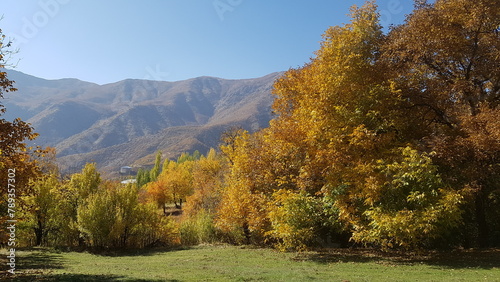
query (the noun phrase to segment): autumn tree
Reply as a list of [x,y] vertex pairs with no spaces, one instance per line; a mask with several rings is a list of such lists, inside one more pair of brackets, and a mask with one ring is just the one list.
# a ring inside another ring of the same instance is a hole
[[206,157],[202,156],[197,160],[193,161],[192,168],[192,193],[186,199],[180,224],[180,237],[182,243],[190,245],[204,243],[212,243],[216,241],[218,236],[218,229],[215,227],[214,220],[218,207],[221,201],[221,195],[223,188],[226,169],[226,160],[212,148],[209,151]]
[[[445,235],[458,225],[461,219],[460,203],[464,200],[463,195],[447,187],[429,156],[411,148],[397,148],[396,157],[389,162],[385,160],[379,160],[376,166],[372,168],[376,173],[369,178],[365,179],[367,188],[365,192],[364,201],[370,205],[361,215],[369,221],[369,226],[358,221],[351,219],[354,224],[354,230],[353,239],[360,242],[374,243],[383,247],[391,247],[398,246],[411,249],[420,248],[426,246],[434,239]],[[358,213],[354,213],[350,216],[358,216]]]
[[192,192],[192,171],[193,161],[187,161],[180,163],[173,161],[164,162],[164,167],[161,173],[156,180],[147,184],[145,188],[148,198],[160,208],[162,208],[164,214],[167,214],[167,204],[171,203],[175,205],[176,208],[180,209],[182,208],[182,204]]
[[[290,70],[276,82],[274,93],[276,97],[273,107],[278,116],[271,123],[270,128],[264,131],[266,147],[272,149],[275,143],[277,148],[271,151],[282,159],[291,159],[280,169],[272,168],[276,180],[280,179],[279,187],[302,190],[333,204],[325,207],[333,222],[340,220],[356,242],[368,242],[383,246],[391,246],[386,239],[396,240],[395,246],[418,247],[412,238],[431,238],[438,237],[457,224],[460,214],[459,204],[462,198],[461,191],[455,191],[438,177],[410,171],[404,172],[413,177],[412,181],[402,186],[397,172],[389,172],[380,164],[401,164],[396,170],[405,171],[405,163],[411,155],[415,164],[425,163],[427,171],[433,174],[433,164],[421,149],[419,140],[425,128],[414,130],[423,126],[421,120],[409,118],[405,110],[413,105],[403,95],[400,87],[385,70],[387,66],[381,58],[386,37],[382,32],[374,2],[369,0],[363,7],[351,9],[352,22],[340,27],[333,27],[327,30],[320,48],[313,59],[302,68]],[[427,222],[423,229],[402,228],[407,222]],[[398,205],[386,205],[384,197],[390,194],[390,201]],[[392,218],[394,222],[382,222],[380,218]],[[448,228],[438,228],[443,222],[449,222]],[[274,210],[274,215],[281,214],[285,209]],[[268,182],[269,187],[275,187],[276,182]],[[429,210],[438,210],[443,212],[425,212]],[[294,199],[293,194],[283,193]],[[293,138],[288,132],[296,132]],[[411,217],[402,216],[411,212]],[[418,197],[413,195],[434,195]],[[280,234],[272,233],[277,238]],[[294,155],[302,156],[294,159]]]
[[212,147],[205,158],[203,155],[199,160],[194,162],[192,172],[192,178],[193,194],[186,198],[186,205],[184,209],[184,216],[195,216],[199,211],[204,211],[210,214],[214,214],[221,198],[221,191],[224,180],[225,166],[221,156],[217,155],[216,151]]
[[169,237],[161,233],[174,231],[162,229],[159,223],[169,224],[156,213],[156,208],[150,206],[146,204],[139,203],[138,198],[138,188],[134,185],[123,185],[110,182],[106,182],[101,185],[96,193],[90,195],[86,203],[78,207],[78,226],[83,236],[86,240],[86,244],[90,246],[101,247],[119,247],[142,246],[160,239]]
[[325,242],[321,242],[321,234],[325,227],[329,229],[334,229],[338,227],[335,222],[329,222],[328,216],[325,212],[325,204],[322,199],[308,194],[303,191],[296,192],[296,191],[282,189],[273,193],[273,199],[269,204],[268,213],[271,223],[272,228],[266,234],[276,241],[277,248],[281,250],[296,250],[301,251],[306,250],[310,247],[320,245]]
[[226,130],[221,134],[220,141],[220,147],[225,149],[221,150],[221,152],[224,157],[229,161],[231,165],[233,164],[233,160],[231,158],[236,150],[236,141],[240,136],[241,135],[245,133],[246,131],[240,127],[235,127]]
[[[385,153],[387,149],[398,145],[393,110],[399,101],[394,89],[386,82],[375,64],[383,38],[374,3],[369,3],[361,8],[353,8],[351,15],[353,22],[341,27],[332,27],[326,31],[321,47],[316,53],[316,57],[302,68],[289,70],[276,82],[274,92],[276,96],[273,108],[278,115],[271,123],[268,142],[279,148],[289,148],[288,157],[300,156],[285,167],[295,167],[283,181],[289,185],[294,183],[296,187],[315,196],[330,199],[333,204],[328,212],[338,211],[337,217],[344,222],[345,229],[355,233],[352,227],[357,224],[351,220],[359,218],[365,208],[363,198],[367,196],[362,185],[367,176],[362,173],[363,165],[373,163]],[[277,228],[273,236],[279,236]],[[292,234],[282,238],[294,238]],[[344,216],[352,214],[352,219]]]
[[166,184],[164,178],[162,177],[156,181],[148,183],[145,187],[145,190],[147,194],[147,199],[148,197],[149,201],[155,203],[157,207],[162,209],[163,213],[163,214],[167,214],[167,203],[169,203],[170,199],[167,195],[166,192]]
[[467,210],[466,222],[462,229],[466,246],[480,245],[484,247],[500,243],[497,239],[500,233],[500,205],[498,205],[500,176],[499,108],[500,96],[500,2],[495,0],[438,0],[433,4],[429,4],[425,1],[419,1],[415,11],[410,15],[405,23],[393,29],[389,34],[383,48],[382,59],[392,80],[400,91],[402,98],[409,102],[404,108],[408,115],[420,121],[422,126],[414,127],[415,138],[421,138],[429,151],[434,151],[433,159],[439,166],[439,170],[445,180],[452,184],[458,190],[469,187],[474,193]]
[[47,238],[51,235],[55,235],[59,230],[61,222],[60,217],[61,217],[60,210],[58,210],[58,204],[55,202],[58,197],[58,192],[60,188],[60,183],[58,180],[56,175],[48,174],[40,177],[30,183],[30,191],[29,195],[23,197],[24,205],[22,214],[23,222],[20,226],[33,232],[34,238],[34,245],[39,246],[43,244],[47,244]]
[[78,209],[82,206],[86,205],[89,197],[97,193],[102,180],[98,171],[94,163],[87,163],[80,173],[73,174],[68,182],[64,183],[61,188],[57,200],[58,210],[65,215],[65,223],[61,231],[61,239],[65,245],[72,245],[76,244],[83,245],[84,243],[82,240],[80,230],[78,224]]
[[[9,183],[11,188],[15,186],[15,203],[11,203],[17,210],[23,205],[21,196],[26,194],[29,187],[29,182],[40,175],[40,171],[37,163],[36,158],[43,155],[45,151],[38,148],[29,147],[25,142],[34,140],[37,136],[30,124],[27,123],[18,118],[12,121],[0,118],[0,182],[5,184]],[[0,99],[4,99],[4,94],[17,91],[14,85],[14,81],[9,80],[5,68],[9,66],[7,61],[13,53],[10,42],[6,40],[6,37],[0,28]],[[8,193],[8,185],[1,185],[0,192],[0,201],[7,202],[8,195],[13,193]],[[7,214],[7,205],[0,206],[0,224],[5,221]],[[0,117],[8,110],[0,102]],[[0,241],[6,240],[3,231],[0,236]],[[15,177],[9,177],[9,174]]]
[[82,238],[85,238],[85,243],[90,246],[105,247],[105,246],[110,247],[112,243],[111,231],[116,220],[115,199],[114,187],[105,187],[111,185],[106,185],[96,193],[90,195],[86,202],[77,206],[77,220],[76,225],[78,228]]
[[189,161],[180,163],[174,162],[170,162],[166,169],[160,176],[161,180],[165,186],[165,193],[170,202],[174,204],[176,208],[182,208],[182,203],[185,202],[187,196],[189,196],[192,192],[192,177],[191,173],[192,167],[192,162]]
[[417,0],[415,10],[403,25],[392,28],[388,35],[383,34],[374,2],[370,1],[360,8],[352,8],[351,23],[327,29],[315,57],[303,67],[289,70],[275,83],[273,111],[277,114],[268,128],[254,134],[241,133],[226,136],[226,143],[220,148],[231,163],[217,220],[221,228],[242,230],[247,235],[264,231],[283,242],[303,244],[308,237],[300,236],[302,227],[293,227],[287,213],[295,205],[312,197],[327,203],[324,211],[334,223],[339,220],[355,241],[386,247],[400,246],[408,248],[424,247],[457,230],[462,219],[466,220],[462,233],[467,242],[476,237],[479,246],[487,246],[499,232],[498,215],[499,154],[500,150],[498,112],[500,87],[499,62],[499,2],[491,0],[475,2],[468,0],[439,0],[432,4]]
[[265,237],[265,233],[270,229],[270,223],[267,214],[267,205],[270,200],[275,189],[279,187],[281,180],[277,177],[273,168],[276,163],[277,158],[269,152],[269,148],[265,140],[265,131],[250,134],[245,131],[239,131],[237,135],[232,136],[229,142],[225,142],[221,147],[222,152],[230,162],[229,171],[226,176],[225,184],[221,194],[221,202],[217,210],[216,225],[236,241],[240,243],[250,243],[263,244]]

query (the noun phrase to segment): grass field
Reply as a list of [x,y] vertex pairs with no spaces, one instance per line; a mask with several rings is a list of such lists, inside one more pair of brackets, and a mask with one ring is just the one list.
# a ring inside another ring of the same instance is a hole
[[319,252],[295,253],[280,253],[270,249],[256,249],[247,247],[225,246],[200,246],[190,248],[171,250],[150,250],[132,252],[91,254],[87,252],[60,252],[49,249],[18,250],[17,255],[17,275],[13,277],[3,273],[0,278],[16,281],[31,281],[35,280],[48,281],[307,281],[311,280],[324,281],[500,281],[500,250],[441,253],[409,258],[399,255],[360,250],[326,250]]

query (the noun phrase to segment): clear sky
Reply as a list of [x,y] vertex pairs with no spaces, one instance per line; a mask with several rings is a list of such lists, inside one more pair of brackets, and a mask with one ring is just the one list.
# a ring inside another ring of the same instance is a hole
[[[47,79],[74,78],[101,84],[119,81],[128,78],[174,81],[205,75],[231,79],[260,77],[273,72],[303,66],[319,47],[323,32],[330,26],[339,25],[348,22],[349,7],[355,4],[362,5],[362,0],[201,0],[0,0],[0,13],[4,17],[0,22],[0,27],[5,35],[15,40],[13,45],[20,50],[10,62],[17,64],[16,70]],[[413,7],[413,0],[378,0],[382,24],[386,26],[401,23]]]

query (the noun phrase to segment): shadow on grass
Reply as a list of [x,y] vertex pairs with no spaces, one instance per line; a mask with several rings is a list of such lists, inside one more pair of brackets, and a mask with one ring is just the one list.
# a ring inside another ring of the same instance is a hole
[[51,252],[45,249],[31,249],[29,254],[25,255],[20,255],[17,263],[19,266],[19,268],[26,269],[38,270],[55,269],[63,269],[63,259],[61,255],[56,253]]
[[[24,274],[7,277],[1,280],[12,281],[65,281],[77,281],[75,282],[84,281],[105,281],[123,281],[126,277],[122,276],[112,275],[95,275],[73,274],[38,274],[34,273],[32,274]],[[154,280],[145,280],[141,279],[139,280],[135,279],[132,281],[156,281]],[[155,280],[158,281],[179,281],[177,280]]]
[[369,249],[325,249],[312,252],[299,253],[292,259],[300,261],[311,261],[322,264],[335,263],[341,262],[345,263],[349,262],[354,263],[375,263],[397,265],[401,265],[424,264],[443,268],[458,269],[476,268],[487,269],[500,268],[500,249],[480,250],[464,250],[445,252],[431,252],[424,254],[412,254],[401,252],[385,252]]
[[21,281],[46,280],[46,275],[55,269],[63,269],[63,259],[61,255],[52,252],[45,248],[38,248],[26,248],[18,249],[18,253],[16,259],[16,265],[15,274],[4,272],[0,273],[0,280],[13,281]]
[[442,267],[461,269],[466,268],[476,268],[485,269],[500,268],[500,249],[492,249],[488,250],[473,250],[455,251],[446,253],[442,252],[435,255],[429,260],[426,262],[427,264]]
[[[315,262],[320,264],[339,263],[357,263],[382,262],[391,260],[391,256],[375,250],[355,249],[321,249],[313,252],[296,253],[298,254],[292,260],[301,261],[310,261]],[[402,259],[400,262],[404,263]]]
[[[64,269],[64,259],[62,253],[63,251],[59,249],[45,248],[36,248],[27,248],[21,249],[16,262],[16,274],[14,275],[7,272],[0,272],[0,280],[5,281],[122,281],[127,280],[127,276],[113,275],[97,275],[75,274],[68,273],[56,274],[52,272],[58,269]],[[150,254],[158,252],[165,252],[165,250],[154,249],[146,250],[123,250],[123,253],[119,252],[116,256],[120,255],[124,256],[129,255],[141,255]],[[153,280],[135,279],[132,281],[166,281],[164,280]],[[169,281],[179,281],[177,280],[166,280]]]
[[192,249],[188,246],[179,246],[177,247],[158,247],[154,248],[132,249],[127,248],[121,249],[116,249],[94,248],[88,248],[78,252],[86,252],[97,256],[114,257],[138,256],[150,256],[158,254],[179,251]]

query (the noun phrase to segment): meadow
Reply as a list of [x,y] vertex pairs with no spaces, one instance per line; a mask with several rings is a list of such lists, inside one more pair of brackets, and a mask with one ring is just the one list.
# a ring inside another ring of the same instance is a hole
[[308,281],[312,280],[323,281],[500,281],[500,250],[474,251],[460,251],[420,254],[386,253],[372,250],[354,249],[331,249],[307,252],[282,253],[271,249],[264,249],[246,246],[211,245],[173,249],[158,249],[116,252],[85,252],[63,251],[46,248],[34,248],[17,251],[17,271],[15,276],[3,274],[0,278],[15,281],[31,281],[35,280],[46,281]]

